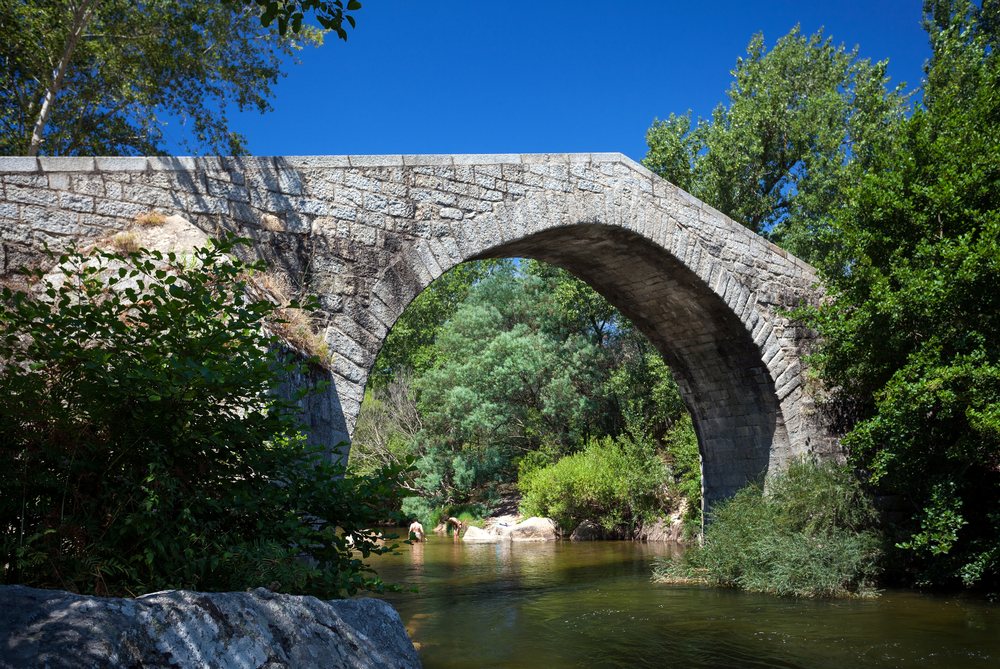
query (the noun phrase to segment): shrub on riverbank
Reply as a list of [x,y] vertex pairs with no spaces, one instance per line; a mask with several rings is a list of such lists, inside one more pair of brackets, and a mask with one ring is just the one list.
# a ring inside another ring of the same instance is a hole
[[34,273],[35,291],[0,289],[0,463],[0,559],[2,582],[107,595],[126,595],[166,589],[237,590],[268,585],[281,591],[335,597],[381,586],[359,559],[388,550],[372,527],[394,503],[400,471],[391,467],[366,477],[344,477],[344,468],[329,462],[325,447],[311,446],[300,436],[295,407],[272,393],[286,375],[303,372],[302,360],[275,358],[282,341],[266,333],[282,305],[254,297],[246,278],[264,266],[237,261],[232,252],[239,240],[229,239],[195,250],[189,258],[142,249],[127,255],[99,251],[63,255],[55,280]]
[[836,465],[798,462],[770,481],[766,493],[760,485],[750,485],[712,511],[703,547],[691,549],[679,558],[659,561],[654,569],[654,579],[662,582],[695,581],[759,592],[805,597],[871,596],[880,571],[881,537],[874,529],[877,516],[871,500],[848,470]]
[[642,523],[650,521],[662,512],[664,486],[670,475],[650,441],[633,439],[624,435],[617,438],[591,439],[583,451],[562,458],[549,466],[525,472],[518,484],[522,492],[521,513],[526,516],[549,516],[565,531],[570,531],[584,520],[593,520],[610,534],[629,538]]

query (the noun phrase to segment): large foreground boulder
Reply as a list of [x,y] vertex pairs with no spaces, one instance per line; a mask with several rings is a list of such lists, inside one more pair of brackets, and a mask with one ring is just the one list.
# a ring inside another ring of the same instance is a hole
[[559,537],[558,530],[553,520],[548,518],[536,517],[531,517],[519,523],[511,529],[508,535],[512,541],[556,541]]
[[166,591],[132,599],[99,598],[19,586],[0,586],[0,669],[47,667],[51,669],[106,667],[207,667],[230,668],[328,667],[359,669],[376,668],[406,669],[420,667],[420,661],[397,612],[388,603],[375,599],[321,601],[317,598],[278,594],[262,588],[251,592],[205,593],[186,591]]

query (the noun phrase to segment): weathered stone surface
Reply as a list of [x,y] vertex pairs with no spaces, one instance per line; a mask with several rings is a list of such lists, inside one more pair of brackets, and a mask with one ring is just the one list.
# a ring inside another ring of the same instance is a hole
[[683,541],[683,523],[680,518],[675,517],[665,519],[661,518],[650,524],[642,527],[636,535],[635,540],[651,542],[679,542]]
[[254,239],[253,253],[287,277],[290,285],[320,297],[337,395],[338,429],[346,435],[353,430],[367,377],[383,339],[411,300],[435,278],[460,262],[477,258],[531,257],[562,266],[596,287],[646,334],[671,366],[695,424],[703,457],[704,496],[707,506],[799,456],[835,456],[840,448],[805,380],[803,357],[810,350],[814,334],[788,321],[788,308],[820,299],[815,270],[620,154],[507,155],[244,158],[162,158],[118,162],[84,157],[30,161],[0,157],[0,258],[4,272],[39,255],[40,248],[111,235],[150,207],[181,216],[209,235],[228,229]]
[[684,535],[685,519],[689,510],[688,499],[681,499],[679,506],[666,518],[658,518],[654,522],[642,525],[636,533],[633,539],[650,542],[684,542]]
[[277,594],[265,589],[233,593],[161,592],[133,599],[87,597],[61,591],[41,590],[17,586],[0,586],[0,668],[13,669],[44,667],[52,669],[78,669],[124,667],[191,667],[240,668],[316,667],[401,669],[421,666],[419,659],[396,611],[385,601],[370,599],[322,601],[315,598]]
[[466,529],[462,539],[463,541],[469,543],[497,543],[501,538],[497,535],[475,526],[470,526]]
[[508,534],[511,541],[519,542],[536,541],[554,541],[559,539],[558,531],[554,522],[550,518],[530,517],[513,527]]
[[585,520],[573,530],[570,536],[570,541],[592,541],[604,538],[605,533],[599,524],[591,520]]
[[208,236],[199,228],[183,217],[178,215],[165,216],[162,223],[143,226],[135,232],[142,246],[166,253],[170,252],[187,253],[208,243]]

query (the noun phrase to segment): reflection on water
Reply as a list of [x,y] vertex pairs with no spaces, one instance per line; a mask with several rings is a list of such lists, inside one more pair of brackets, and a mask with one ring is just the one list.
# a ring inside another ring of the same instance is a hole
[[954,668],[1000,666],[1000,609],[975,599],[929,597],[905,592],[890,592],[873,601],[816,601],[784,599],[702,587],[657,585],[650,581],[652,557],[678,550],[674,545],[613,542],[469,545],[432,535],[426,543],[401,547],[401,555],[378,557],[372,563],[385,581],[401,584],[405,591],[386,596],[398,608],[427,668],[502,667],[558,669],[564,667],[913,667]]

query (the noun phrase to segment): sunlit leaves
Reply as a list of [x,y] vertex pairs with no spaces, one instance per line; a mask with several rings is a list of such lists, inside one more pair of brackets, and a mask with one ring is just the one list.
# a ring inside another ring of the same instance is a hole
[[[65,52],[77,3],[66,0],[11,0],[0,4],[0,32],[4,65],[0,70],[0,154],[27,154],[31,133],[46,95],[53,95],[52,113],[43,130],[42,155],[154,155],[162,152],[165,134],[175,135],[189,151],[222,154],[245,154],[245,138],[231,131],[226,109],[268,111],[274,86],[282,73],[283,60],[305,45],[322,43],[321,31],[304,23],[295,34],[284,37],[260,25],[257,3],[246,0],[223,2],[175,0],[139,4],[125,0],[104,0],[93,4],[86,27],[71,53]],[[70,57],[62,85],[56,88],[52,68],[65,54]],[[278,2],[278,8],[289,9],[288,3]]]
[[[0,554],[4,581],[108,594],[130,594],[167,588],[235,590],[268,585],[287,591],[336,596],[379,585],[360,563],[357,556],[384,550],[370,529],[391,505],[399,466],[363,479],[345,478],[343,468],[329,462],[330,444],[308,445],[299,435],[295,407],[273,391],[287,374],[309,374],[304,364],[267,331],[278,305],[249,296],[247,276],[264,268],[231,257],[236,240],[228,238],[184,256],[141,250],[125,256],[99,251],[64,254],[51,274],[30,273],[33,291],[2,289],[0,310],[0,460],[17,465],[0,468]],[[343,538],[344,533],[354,535],[353,548]]]
[[899,122],[898,141],[871,154],[870,169],[849,188],[849,205],[836,214],[840,262],[826,265],[828,285],[834,297],[814,320],[826,339],[818,361],[830,385],[838,387],[860,421],[843,441],[851,448],[853,461],[906,508],[910,521],[896,526],[898,547],[905,551],[898,561],[922,582],[996,585],[1000,576],[1000,333],[1000,178],[1000,98],[1000,59],[995,52],[996,23],[979,23],[979,9],[962,0],[928,3],[925,18],[933,49],[921,102],[909,118]]

